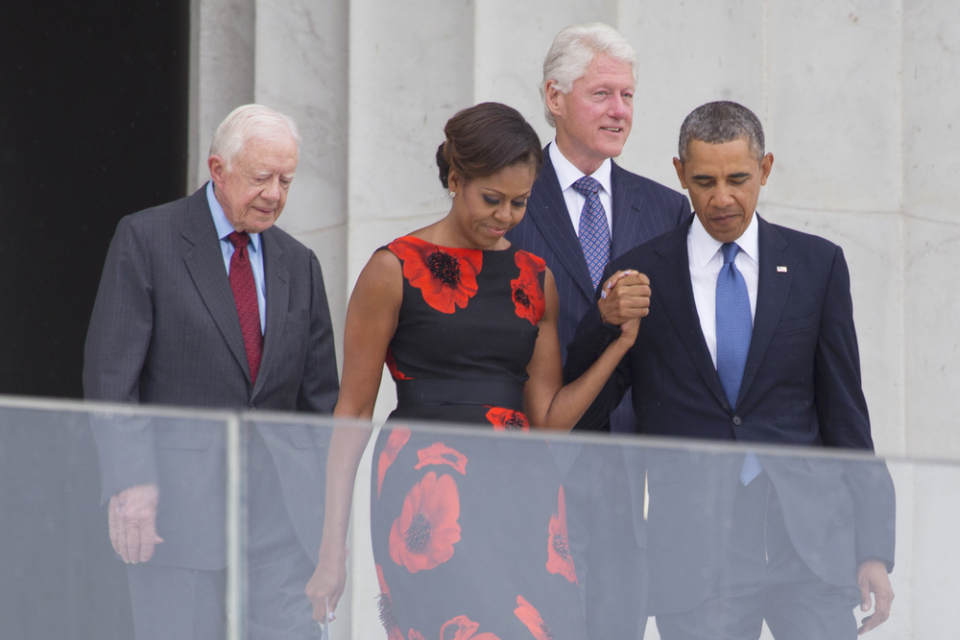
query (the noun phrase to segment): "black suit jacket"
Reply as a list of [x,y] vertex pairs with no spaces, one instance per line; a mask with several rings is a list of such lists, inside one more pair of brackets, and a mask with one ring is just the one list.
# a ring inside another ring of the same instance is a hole
[[[753,334],[735,412],[729,405],[702,334],[689,274],[686,240],[692,217],[686,224],[613,260],[606,271],[632,268],[649,275],[653,291],[649,315],[642,320],[637,341],[580,425],[598,429],[631,383],[638,433],[718,440],[873,450],[868,413],[862,390],[848,271],[841,248],[825,240],[759,220],[759,280]],[[885,466],[846,464],[830,460],[778,460],[760,456],[783,505],[785,523],[799,554],[819,577],[838,586],[853,586],[857,563],[876,557],[893,566],[893,487]],[[652,613],[680,610],[711,586],[710,577],[718,569],[743,457],[669,453],[649,456],[649,533]],[[597,306],[593,304],[569,346],[565,377],[572,380],[585,370],[619,329],[602,324]]]
[[[315,254],[275,225],[262,234],[267,307],[262,360],[256,382],[252,387],[239,319],[204,186],[191,196],[122,218],[111,242],[87,336],[83,376],[86,399],[178,406],[331,413],[339,392],[332,328],[320,266]],[[225,436],[223,426],[170,418],[129,420],[100,418],[92,423],[101,459],[103,501],[132,485],[159,483],[158,533],[166,541],[158,546],[152,563],[213,570],[224,567],[224,466]],[[293,526],[310,557],[316,556],[322,525],[326,438],[303,425],[288,424],[260,430],[276,464]]]

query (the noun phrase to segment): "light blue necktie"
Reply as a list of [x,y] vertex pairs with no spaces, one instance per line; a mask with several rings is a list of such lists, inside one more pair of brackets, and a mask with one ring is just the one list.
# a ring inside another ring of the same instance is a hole
[[[724,262],[718,276],[716,287],[716,313],[717,369],[722,386],[732,409],[735,409],[740,388],[752,334],[752,321],[749,297],[745,281],[735,264],[735,258],[740,249],[736,243],[726,243],[721,246]],[[739,477],[745,486],[759,475],[762,469],[759,461],[753,453],[747,453]]]
[[589,176],[583,176],[571,185],[575,190],[586,198],[580,217],[578,237],[587,263],[594,288],[598,286],[610,256],[610,233],[605,213],[598,194],[601,186],[597,180]]

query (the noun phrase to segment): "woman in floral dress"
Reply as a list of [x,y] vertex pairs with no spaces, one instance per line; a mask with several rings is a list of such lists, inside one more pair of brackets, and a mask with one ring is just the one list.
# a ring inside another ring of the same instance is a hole
[[[342,387],[335,416],[371,418],[385,362],[397,384],[398,405],[376,442],[371,489],[371,532],[379,582],[381,618],[390,640],[491,640],[584,638],[575,567],[567,548],[564,496],[548,446],[540,439],[493,438],[409,430],[403,422],[430,420],[450,424],[470,423],[493,430],[570,429],[596,396],[636,336],[638,321],[623,326],[622,334],[581,378],[563,387],[557,330],[558,298],[553,278],[542,259],[512,246],[503,235],[520,221],[542,160],[539,139],[519,113],[503,104],[485,103],[457,113],[445,126],[446,140],[436,153],[441,181],[452,197],[451,211],[442,220],[396,240],[375,253],[358,279],[347,313]],[[325,523],[318,567],[307,588],[319,620],[326,614],[325,602],[334,610],[345,585],[346,535],[355,474],[371,430],[345,427],[336,429],[330,445]]]

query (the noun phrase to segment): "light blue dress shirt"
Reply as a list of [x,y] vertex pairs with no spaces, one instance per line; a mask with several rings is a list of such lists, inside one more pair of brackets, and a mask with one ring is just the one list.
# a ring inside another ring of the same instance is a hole
[[[229,277],[231,259],[235,249],[228,237],[235,229],[226,216],[214,193],[214,182],[208,181],[206,191],[207,199],[218,235],[227,273]],[[264,264],[260,233],[249,233],[250,241],[248,245],[248,253],[255,281],[258,301],[261,332],[265,333],[265,317],[266,313]]]

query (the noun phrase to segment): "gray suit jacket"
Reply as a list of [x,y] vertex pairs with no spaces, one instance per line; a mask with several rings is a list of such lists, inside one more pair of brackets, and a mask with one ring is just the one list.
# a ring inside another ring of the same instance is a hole
[[[338,395],[338,378],[330,316],[319,262],[313,252],[275,226],[262,234],[267,307],[262,360],[256,383],[252,387],[238,316],[204,187],[188,197],[125,217],[120,221],[108,253],[86,341],[83,380],[86,399],[217,408],[331,413]],[[153,563],[201,569],[216,569],[224,567],[224,470],[225,436],[223,425],[195,421],[98,419],[92,424],[101,460],[103,501],[127,487],[148,483],[159,484],[158,533],[166,541],[157,547]],[[277,468],[285,501],[297,534],[311,558],[316,555],[321,535],[327,437],[301,424],[260,429]]]

